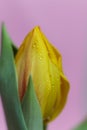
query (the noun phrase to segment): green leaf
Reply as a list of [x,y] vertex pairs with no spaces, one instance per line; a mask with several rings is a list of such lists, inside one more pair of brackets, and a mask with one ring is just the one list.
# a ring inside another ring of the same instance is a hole
[[43,123],[42,116],[39,103],[36,96],[34,89],[33,82],[31,77],[30,75],[28,86],[24,97],[22,103],[22,108],[26,124],[28,129],[31,130],[43,130]]
[[1,39],[2,37],[1,41],[2,43],[1,48],[0,65],[0,93],[4,109],[7,123],[8,129],[9,130],[27,130],[23,115],[20,102],[18,94],[18,90],[17,89],[18,87],[17,82],[18,84],[17,79],[15,65],[14,60],[12,48],[11,41],[7,33],[4,25],[2,25],[2,34]]
[[72,130],[87,130],[87,119],[85,120],[75,128]]
[[[15,57],[16,53],[17,55],[18,49],[11,39],[10,40],[10,41],[12,48],[14,56]],[[4,24],[1,25],[5,28]],[[1,35],[0,37],[0,42],[1,40]],[[1,29],[0,31],[1,33]]]

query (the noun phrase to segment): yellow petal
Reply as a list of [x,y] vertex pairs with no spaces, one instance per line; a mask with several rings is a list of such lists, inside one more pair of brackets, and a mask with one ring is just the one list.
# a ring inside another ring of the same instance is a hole
[[61,72],[62,70],[62,58],[60,52],[51,44],[43,33],[42,31],[41,34],[44,41],[45,46],[46,45],[48,52],[49,57],[53,63],[54,64],[57,66],[58,66],[58,68]]
[[41,37],[41,35],[38,27],[34,29],[33,37],[32,42],[32,64],[31,73],[34,83],[35,88],[39,102],[40,102],[41,108],[43,115],[44,115],[46,103],[47,99],[48,101],[48,96],[51,90],[51,85],[49,75],[48,57],[48,53],[45,45]]
[[68,93],[70,88],[69,86],[70,86],[68,81],[66,77],[60,72],[60,84],[61,82],[60,87],[61,91],[60,89],[61,93],[61,97],[60,102],[59,104],[58,94],[57,97],[57,98],[55,102],[54,109],[53,113],[51,113],[51,120],[50,121],[57,117],[61,112],[63,109],[66,103],[68,97]]
[[49,94],[48,98],[46,102],[45,112],[44,117],[45,122],[47,122],[51,120],[51,113],[53,113],[53,112],[55,108],[54,109],[56,98],[58,98],[57,104],[61,103],[60,102],[61,93],[60,82],[60,76],[58,68],[57,69],[56,65],[53,64],[49,58],[49,74],[51,86],[51,92]]
[[19,50],[15,58],[16,67],[18,76],[18,86],[20,98],[22,99],[22,97],[23,97],[26,90],[27,82],[28,82],[28,78],[30,74],[31,66],[31,61],[30,63],[31,59],[30,61],[31,57],[31,47],[30,43],[32,35],[31,31],[26,37],[23,42],[19,49]]

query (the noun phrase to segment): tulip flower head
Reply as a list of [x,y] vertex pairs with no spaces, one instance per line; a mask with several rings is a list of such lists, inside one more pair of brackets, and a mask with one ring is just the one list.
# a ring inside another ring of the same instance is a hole
[[39,27],[35,27],[25,38],[22,44],[19,49],[17,54],[15,58],[16,68],[17,68],[18,80],[18,88],[21,101],[26,91],[27,86],[29,77],[31,74],[33,81],[35,90],[38,100],[39,101],[43,117],[44,122],[48,122],[52,120],[60,114],[60,113],[63,109],[66,103],[67,98],[69,90],[69,83],[63,72],[62,66],[62,62],[61,55],[57,49],[50,43],[42,32]]

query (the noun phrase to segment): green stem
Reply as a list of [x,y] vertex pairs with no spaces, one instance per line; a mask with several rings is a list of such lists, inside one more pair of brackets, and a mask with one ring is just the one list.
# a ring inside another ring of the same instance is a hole
[[47,124],[44,124],[43,126],[43,130],[47,130]]

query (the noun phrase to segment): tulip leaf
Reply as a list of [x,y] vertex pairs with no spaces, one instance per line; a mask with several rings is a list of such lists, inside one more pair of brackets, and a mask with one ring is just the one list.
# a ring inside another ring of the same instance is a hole
[[42,116],[39,103],[36,96],[34,89],[33,82],[31,77],[30,75],[28,86],[24,97],[22,103],[22,108],[26,124],[28,129],[31,130],[43,130],[43,123]]
[[17,79],[15,66],[13,53],[12,48],[11,41],[7,33],[4,25],[2,25],[1,42],[2,46],[1,44],[1,48],[0,65],[0,94],[2,101],[5,114],[7,124],[8,128],[8,130],[27,130],[27,129],[23,115],[20,102],[18,94],[17,85]]
[[75,128],[72,130],[87,130],[87,119],[85,120]]

